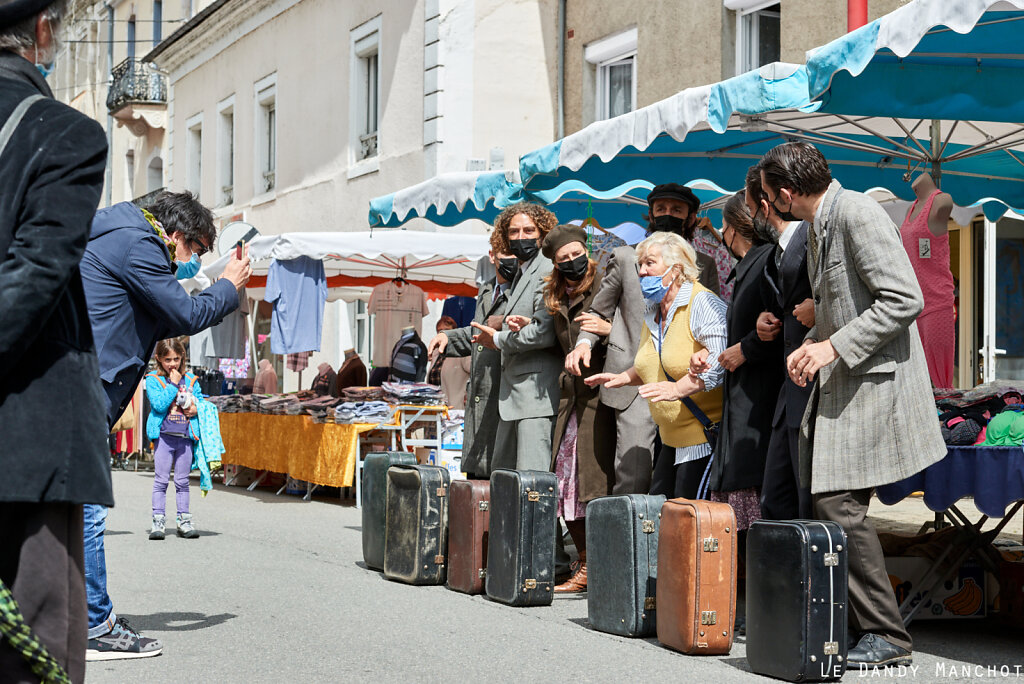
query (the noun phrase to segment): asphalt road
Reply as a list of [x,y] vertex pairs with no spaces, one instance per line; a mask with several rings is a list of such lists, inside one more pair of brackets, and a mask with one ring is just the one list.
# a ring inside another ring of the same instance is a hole
[[[204,500],[193,481],[192,509],[201,538],[187,541],[171,535],[163,542],[148,541],[152,473],[114,472],[117,507],[110,512],[106,544],[110,591],[116,611],[144,634],[161,639],[165,653],[155,658],[90,663],[86,682],[217,682],[326,682],[561,681],[576,682],[670,681],[744,682],[765,679],[749,672],[742,636],[727,657],[689,657],[660,646],[655,640],[624,639],[588,628],[586,598],[558,598],[552,607],[517,609],[436,587],[413,587],[391,582],[361,564],[360,512],[350,502],[324,499],[303,503],[298,497],[219,486]],[[986,677],[991,667],[1007,666],[1011,680],[1024,681],[1024,634],[989,620],[915,622],[915,672],[897,673],[919,682]],[[843,677],[846,682],[882,678],[854,671]]]

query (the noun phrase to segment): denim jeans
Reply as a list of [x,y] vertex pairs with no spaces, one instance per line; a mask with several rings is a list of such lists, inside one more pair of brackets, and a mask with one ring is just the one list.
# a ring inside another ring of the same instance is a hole
[[107,513],[107,507],[91,504],[84,505],[84,559],[86,594],[88,610],[88,638],[95,638],[106,634],[113,628],[116,618],[107,590],[104,541]]

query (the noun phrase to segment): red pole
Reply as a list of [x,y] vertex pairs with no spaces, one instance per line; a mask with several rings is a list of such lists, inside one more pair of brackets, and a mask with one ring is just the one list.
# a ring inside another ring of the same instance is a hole
[[848,8],[848,32],[852,31],[866,24],[868,20],[867,18],[868,14],[867,0],[847,0]]

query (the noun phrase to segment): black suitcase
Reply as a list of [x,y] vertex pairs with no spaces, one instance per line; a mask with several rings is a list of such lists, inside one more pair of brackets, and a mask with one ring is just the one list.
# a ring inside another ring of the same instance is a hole
[[401,464],[416,464],[416,458],[411,452],[371,452],[365,457],[361,477],[361,525],[362,545],[364,561],[369,569],[383,570],[384,552],[386,480],[387,469],[392,465]]
[[655,635],[656,585],[660,512],[666,498],[660,495],[629,494],[631,495],[602,497],[589,502],[586,512],[586,538],[588,582],[587,592],[588,620],[594,629],[624,636],[639,637]]
[[498,469],[492,472],[490,480],[490,524],[485,589],[488,597],[499,602],[515,606],[550,605],[553,599],[557,481],[553,473],[541,471]]
[[447,468],[429,465],[393,465],[387,472],[386,515],[383,575],[389,579],[417,585],[430,584],[444,584],[446,579],[448,516],[448,489],[451,477]]
[[750,528],[747,536],[746,609],[746,652],[749,665],[755,673],[790,681],[816,681],[839,680],[846,668],[848,583],[847,540],[842,527],[836,523],[821,521],[756,521]]

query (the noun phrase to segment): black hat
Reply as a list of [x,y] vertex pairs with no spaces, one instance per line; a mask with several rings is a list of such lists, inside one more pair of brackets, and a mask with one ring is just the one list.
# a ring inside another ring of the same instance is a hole
[[8,28],[22,21],[37,15],[51,5],[56,0],[0,0],[0,29]]
[[691,215],[696,213],[699,209],[701,202],[694,192],[688,187],[675,183],[666,183],[654,187],[650,192],[647,199],[649,207],[653,207],[654,200],[667,198],[681,201],[685,203],[689,206]]
[[587,243],[587,233],[583,228],[573,225],[558,225],[547,234],[544,239],[542,245],[542,252],[544,256],[553,261],[556,253],[562,247],[572,242],[581,242],[585,247]]

